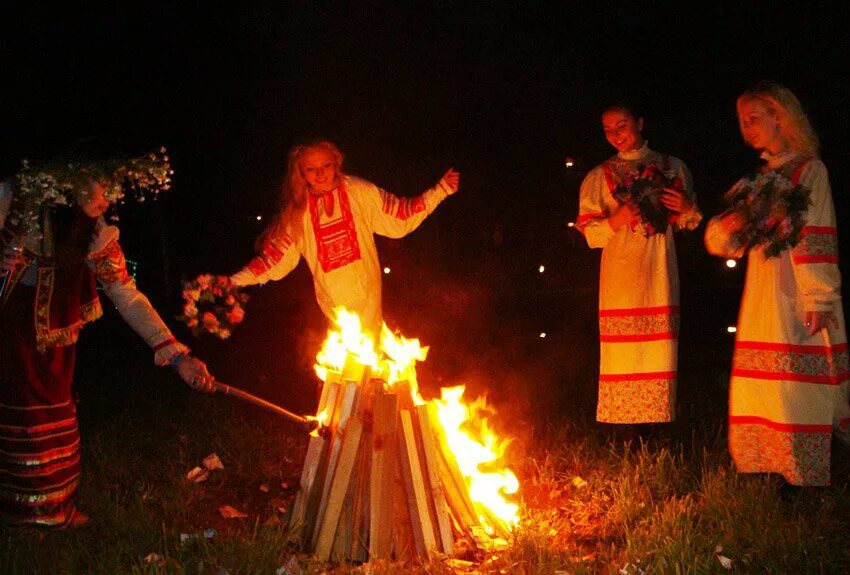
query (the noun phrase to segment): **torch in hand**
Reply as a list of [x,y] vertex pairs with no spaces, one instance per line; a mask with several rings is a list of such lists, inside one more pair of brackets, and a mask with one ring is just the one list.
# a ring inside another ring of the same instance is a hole
[[283,416],[301,426],[308,432],[316,431],[319,435],[324,436],[329,433],[329,428],[316,419],[298,415],[292,412],[245,391],[217,381],[212,382],[214,393],[235,397],[244,401],[267,409]]

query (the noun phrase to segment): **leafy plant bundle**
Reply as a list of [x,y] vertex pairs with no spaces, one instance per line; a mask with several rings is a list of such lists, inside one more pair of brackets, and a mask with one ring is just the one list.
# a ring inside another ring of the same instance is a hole
[[739,245],[749,248],[764,244],[764,252],[767,257],[776,257],[783,251],[797,245],[801,237],[801,232],[806,223],[804,215],[811,203],[811,190],[774,171],[756,173],[741,179],[724,195],[729,206],[723,214],[738,213],[744,224],[735,234],[735,239]]
[[644,235],[648,236],[659,233],[665,233],[670,222],[675,220],[676,215],[669,211],[661,200],[664,188],[673,188],[684,192],[684,187],[680,177],[667,175],[659,166],[652,164],[638,164],[637,169],[637,176],[628,177],[616,187],[612,195],[620,205],[633,205],[639,208]]

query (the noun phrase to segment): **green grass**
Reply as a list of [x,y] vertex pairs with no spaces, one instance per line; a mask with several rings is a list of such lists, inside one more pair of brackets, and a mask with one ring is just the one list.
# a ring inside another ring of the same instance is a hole
[[[0,528],[0,573],[208,574],[272,574],[294,556],[305,573],[360,573],[355,566],[326,567],[297,552],[287,521],[307,439],[281,418],[224,398],[204,396],[186,391],[168,372],[152,371],[141,376],[146,386],[128,389],[120,399],[91,387],[81,409],[85,469],[78,505],[92,515],[94,521],[83,529],[63,531]],[[847,448],[836,446],[835,485],[782,496],[778,477],[736,475],[726,452],[719,421],[711,432],[680,439],[609,441],[591,424],[557,422],[539,428],[531,445],[515,446],[512,464],[522,479],[522,523],[508,549],[487,553],[470,550],[462,558],[473,561],[478,572],[519,573],[727,573],[717,555],[732,559],[735,573],[850,573],[850,499]],[[454,568],[437,559],[428,565],[374,564],[371,573],[455,573]],[[226,466],[199,485],[186,480],[185,474],[214,451]],[[226,504],[248,513],[249,519],[223,519],[217,510]],[[216,530],[214,538],[191,538],[181,544],[181,534],[195,535],[210,527]],[[143,559],[152,552],[162,558],[151,564]]]

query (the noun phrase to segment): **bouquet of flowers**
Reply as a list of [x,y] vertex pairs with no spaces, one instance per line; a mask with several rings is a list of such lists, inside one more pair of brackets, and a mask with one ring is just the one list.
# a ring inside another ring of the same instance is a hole
[[765,244],[764,254],[768,257],[776,257],[784,250],[795,246],[799,243],[801,232],[806,223],[803,216],[811,202],[809,189],[794,183],[786,177],[774,171],[767,171],[742,178],[726,193],[725,198],[729,205],[724,214],[737,213],[741,216],[744,224],[735,234],[735,239],[740,246],[752,247]]
[[182,295],[184,299],[183,314],[177,318],[186,324],[197,338],[204,332],[210,333],[222,340],[229,338],[234,327],[244,320],[244,305],[248,299],[248,295],[240,292],[238,288],[232,285],[227,276],[216,276],[206,274],[198,276],[195,280],[184,282]]
[[16,187],[7,220],[9,226],[24,238],[33,232],[40,238],[40,213],[44,207],[74,205],[78,191],[85,197],[91,181],[96,181],[105,187],[105,197],[111,204],[120,203],[125,198],[125,190],[131,191],[139,202],[145,201],[146,193],[156,196],[161,192],[170,189],[172,171],[165,147],[136,158],[119,158],[97,162],[86,162],[57,160],[34,167],[24,160],[21,169],[15,176]]
[[670,221],[674,221],[675,217],[666,207],[661,200],[664,188],[674,188],[684,192],[684,187],[681,178],[667,175],[661,168],[654,164],[643,165],[639,164],[637,168],[637,176],[628,177],[612,191],[614,199],[621,205],[628,204],[637,206],[640,211],[644,235],[648,236],[658,233],[665,233]]

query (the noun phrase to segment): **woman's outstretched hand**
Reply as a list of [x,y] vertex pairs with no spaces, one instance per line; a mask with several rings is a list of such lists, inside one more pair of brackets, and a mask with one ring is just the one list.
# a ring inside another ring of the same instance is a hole
[[441,180],[451,192],[452,194],[457,192],[459,189],[460,175],[461,174],[452,168],[449,168],[447,172],[443,176]]

